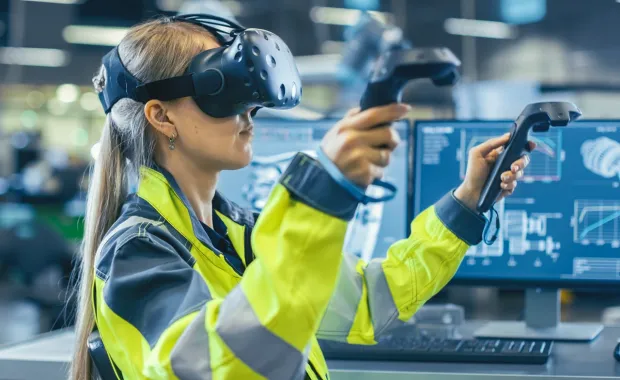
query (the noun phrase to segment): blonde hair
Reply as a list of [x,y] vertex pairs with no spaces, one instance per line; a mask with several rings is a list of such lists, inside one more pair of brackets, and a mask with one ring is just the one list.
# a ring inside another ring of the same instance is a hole
[[[137,179],[140,166],[153,164],[156,143],[155,134],[144,114],[144,105],[129,99],[123,99],[116,104],[107,116],[100,142],[101,148],[90,178],[85,223],[85,234],[82,244],[80,266],[78,276],[76,334],[76,343],[70,374],[71,380],[89,380],[93,377],[90,358],[87,347],[87,340],[95,324],[92,303],[95,257],[102,239],[119,216],[120,209],[127,194],[128,181]],[[194,24],[161,18],[138,25],[131,29],[119,45],[119,53],[127,69],[143,83],[182,75],[195,55],[207,48],[207,40],[216,41],[213,35],[203,28]],[[100,93],[105,87],[105,69],[101,67],[99,74],[92,79],[96,89]]]

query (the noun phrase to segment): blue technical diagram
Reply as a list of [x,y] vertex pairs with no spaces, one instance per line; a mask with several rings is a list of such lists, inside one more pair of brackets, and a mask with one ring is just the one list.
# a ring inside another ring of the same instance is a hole
[[[258,119],[255,124],[255,135],[253,144],[254,154],[251,165],[241,170],[223,172],[219,181],[218,190],[229,199],[241,206],[260,211],[265,207],[270,193],[288,166],[293,157],[300,151],[314,157],[320,142],[325,134],[337,121],[329,119],[318,121],[291,121]],[[393,153],[390,165],[385,172],[385,179],[395,184],[399,190],[395,199],[385,203],[373,203],[359,206],[353,219],[349,224],[346,235],[344,250],[366,260],[384,256],[391,245],[398,240],[405,238],[408,224],[406,219],[407,199],[407,136],[409,127],[407,123],[401,122],[396,125],[403,142]],[[380,188],[370,187],[368,191],[370,195],[381,196],[384,190]]]
[[[562,170],[562,130],[554,128],[543,134],[530,133],[530,139],[536,143],[537,147],[531,154],[532,159],[531,164],[526,170],[523,181],[528,182],[549,182],[561,180]],[[474,130],[465,129],[460,131],[461,137],[461,144],[459,149],[460,161],[460,175],[461,179],[465,177],[465,170],[467,166],[468,153],[471,148],[491,138],[499,136],[505,133],[506,129],[500,128],[489,128],[481,130],[473,129]]]
[[[537,148],[531,155],[532,161],[519,185],[515,194],[496,205],[502,227],[497,242],[490,246],[482,244],[471,247],[456,277],[461,279],[532,280],[620,280],[620,121],[578,121],[565,128],[555,128],[543,134],[531,133],[529,138],[537,142]],[[436,202],[442,194],[458,185],[465,174],[469,150],[483,141],[507,133],[512,121],[483,122],[427,121],[417,123],[415,127],[413,198],[414,215]]]

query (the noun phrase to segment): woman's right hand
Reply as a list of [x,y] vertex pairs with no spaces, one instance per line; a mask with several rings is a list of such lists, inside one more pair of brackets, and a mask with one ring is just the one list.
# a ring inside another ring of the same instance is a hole
[[[357,109],[349,111],[324,137],[321,143],[321,149],[338,168],[344,176],[361,187],[366,188],[376,179],[380,179],[383,175],[383,170],[389,163],[391,154],[400,142],[400,138],[396,130],[391,127],[391,123],[404,117],[412,107],[401,103],[395,103],[385,106],[371,108],[361,112]],[[379,125],[383,127],[374,128]]]

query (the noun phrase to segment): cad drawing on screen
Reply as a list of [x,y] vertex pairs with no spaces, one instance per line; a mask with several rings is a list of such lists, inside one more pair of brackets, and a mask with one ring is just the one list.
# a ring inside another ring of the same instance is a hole
[[[242,190],[242,196],[252,207],[256,211],[260,211],[265,207],[270,193],[292,160],[298,152],[292,151],[279,154],[264,156],[255,155],[250,165],[250,182],[245,185]],[[348,226],[345,238],[344,249],[347,253],[353,254],[367,261],[371,259],[376,246],[383,216],[384,203],[370,203],[366,205],[359,205],[353,219]],[[377,198],[383,196],[384,188],[370,187],[366,193]],[[312,157],[316,157],[316,151],[302,151]]]

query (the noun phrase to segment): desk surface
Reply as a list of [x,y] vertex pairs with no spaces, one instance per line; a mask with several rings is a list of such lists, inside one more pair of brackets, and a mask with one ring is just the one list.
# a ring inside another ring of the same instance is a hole
[[[552,357],[546,365],[523,365],[419,363],[371,362],[343,361],[329,361],[332,380],[367,380],[384,379],[388,380],[415,379],[433,380],[456,379],[497,379],[507,380],[527,378],[540,379],[595,379],[620,377],[620,365],[613,359],[612,352],[620,335],[620,327],[607,327],[598,339],[589,344],[575,343],[555,343]],[[0,380],[30,380],[41,379],[58,380],[65,379],[73,344],[73,332],[68,330],[43,335],[37,339],[19,344],[4,347],[0,347]],[[481,322],[467,324],[463,330],[464,336],[481,325]]]

